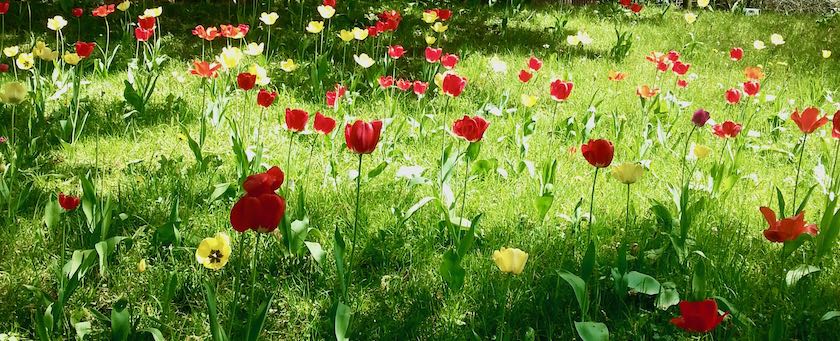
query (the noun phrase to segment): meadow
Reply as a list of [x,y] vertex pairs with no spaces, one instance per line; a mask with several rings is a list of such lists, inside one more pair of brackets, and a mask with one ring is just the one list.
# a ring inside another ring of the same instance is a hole
[[310,339],[415,340],[830,340],[840,338],[838,175],[835,171],[840,143],[838,15],[762,13],[753,17],[715,4],[685,9],[622,0],[584,6],[534,4],[407,1],[148,1],[105,4],[84,1],[0,2],[3,27],[0,88],[0,340],[299,340]]

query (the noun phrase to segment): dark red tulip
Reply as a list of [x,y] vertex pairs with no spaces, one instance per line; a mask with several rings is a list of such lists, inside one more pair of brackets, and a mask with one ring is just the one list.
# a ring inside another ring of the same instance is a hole
[[324,115],[319,112],[316,113],[313,125],[314,130],[325,135],[329,135],[333,131],[336,126],[336,120],[332,118],[328,117]]
[[795,111],[791,116],[792,119],[803,133],[808,134],[812,133],[817,129],[828,123],[828,118],[824,116],[820,117],[821,114],[819,109],[814,107],[810,107],[805,109],[802,113]]
[[452,73],[447,73],[444,77],[442,81],[442,89],[443,93],[452,97],[456,97],[460,96],[464,89],[467,84],[467,79],[456,74]]
[[285,115],[285,123],[287,129],[293,132],[300,132],[304,130],[309,117],[309,114],[305,111],[301,109],[294,109],[286,108]]
[[396,81],[396,87],[402,91],[408,91],[412,86],[412,82],[408,80],[402,79],[400,79]]
[[5,73],[9,71],[9,64],[4,63],[0,63],[0,73]]
[[634,13],[636,14],[640,13],[643,8],[644,7],[640,4],[638,3],[634,3],[630,6],[630,10]]
[[539,71],[542,67],[543,66],[543,62],[539,59],[533,56],[529,58],[528,63],[528,68],[534,72],[535,72]]
[[840,139],[840,110],[838,110],[834,115],[832,121],[832,137],[836,139]]
[[405,49],[400,45],[396,45],[392,46],[388,46],[388,55],[393,59],[398,59],[402,57],[405,53]]
[[394,80],[392,76],[381,76],[378,80],[378,82],[381,88],[386,89],[392,87],[394,83]]
[[710,116],[709,112],[701,108],[696,111],[693,115],[691,120],[694,125],[698,127],[703,127],[710,118]]
[[657,63],[657,70],[661,72],[667,72],[670,66],[669,63],[668,63],[664,61],[660,61],[658,62]]
[[75,45],[76,54],[83,58],[85,58],[89,57],[92,53],[96,44],[95,42],[91,42],[89,43],[87,42],[77,41]]
[[261,89],[258,94],[257,99],[257,103],[261,106],[267,108],[272,105],[276,98],[277,94],[276,92],[270,92],[264,89]]
[[687,64],[680,61],[676,61],[673,63],[672,70],[673,72],[681,76],[685,75],[688,71],[690,67],[690,64]]
[[450,69],[454,68],[459,61],[459,57],[457,55],[453,54],[446,54],[440,58],[440,62],[445,68]]
[[629,7],[631,4],[631,0],[619,0],[620,5],[624,7]]
[[465,115],[464,117],[454,122],[452,128],[454,134],[472,143],[480,141],[489,125],[489,122],[480,116],[469,117]]
[[263,173],[255,174],[248,177],[243,185],[246,193],[233,207],[230,214],[230,220],[234,229],[241,233],[250,229],[260,233],[269,233],[276,229],[285,213],[286,204],[284,198],[274,192],[283,184],[284,175],[281,169],[276,166]]
[[4,15],[8,13],[10,6],[10,2],[8,1],[4,1],[6,2],[0,2],[0,15]]
[[676,83],[676,85],[680,88],[686,88],[688,86],[688,82],[686,80],[682,79],[678,79]]
[[136,40],[140,42],[147,42],[153,35],[155,31],[152,29],[145,29],[141,27],[137,27],[134,32]]
[[59,193],[58,200],[60,207],[66,211],[72,211],[78,208],[81,202],[81,200],[79,197],[68,195],[63,194],[65,193]]
[[556,101],[561,102],[567,100],[574,86],[573,82],[568,82],[561,80],[557,79],[550,83],[550,96]]
[[521,83],[527,83],[533,76],[533,74],[532,73],[528,71],[523,69],[524,70],[521,70],[518,77]]
[[745,92],[748,96],[753,97],[757,95],[760,90],[760,83],[757,81],[749,81],[744,83],[743,82],[743,86],[744,94]]
[[142,17],[138,18],[138,25],[142,28],[148,30],[154,30],[156,25],[156,19],[157,18],[149,16],[151,17]]
[[581,151],[585,159],[592,165],[599,168],[604,168],[610,166],[614,156],[614,146],[610,141],[603,139],[592,140],[590,139],[588,143],[581,146]]
[[379,141],[382,127],[382,122],[378,120],[370,122],[365,122],[361,120],[358,120],[351,124],[347,124],[345,128],[345,139],[348,149],[357,154],[369,154],[374,151]]
[[413,90],[415,94],[419,96],[423,96],[426,92],[428,87],[428,83],[417,80],[413,84]]
[[425,58],[427,62],[432,63],[436,63],[441,60],[440,59],[442,55],[443,51],[441,48],[437,48],[427,47],[425,50]]
[[729,54],[732,61],[739,61],[743,58],[744,54],[744,50],[743,49],[739,47],[735,47],[730,50]]
[[327,91],[326,94],[326,103],[328,107],[333,108],[337,108],[337,105],[339,97],[335,91]]
[[731,121],[726,121],[721,124],[718,124],[713,127],[713,133],[717,136],[721,138],[734,138],[738,136],[742,129],[742,125]]
[[717,304],[714,299],[707,299],[705,300],[696,302],[682,301],[678,304],[682,316],[672,318],[670,322],[677,327],[689,332],[700,333],[707,333],[715,329],[723,320],[728,315],[728,311],[722,315],[719,314]]
[[245,91],[249,91],[255,87],[256,81],[257,76],[253,74],[246,72],[242,72],[237,77],[237,84],[239,88]]
[[805,233],[816,236],[819,230],[814,224],[808,225],[804,219],[804,211],[791,218],[785,218],[778,221],[774,211],[768,207],[761,207],[760,210],[768,224],[768,229],[763,231],[765,238],[771,242],[783,243],[795,240],[801,235]]
[[452,14],[452,11],[448,9],[436,9],[434,10],[436,13],[438,18],[442,21],[447,21],[451,18]]
[[737,89],[733,88],[730,89],[725,92],[725,98],[728,104],[733,104],[731,105],[737,104],[740,102],[741,98],[741,91]]
[[75,17],[79,18],[79,17],[83,16],[84,12],[85,11],[81,8],[77,7],[78,8],[74,8],[71,10],[71,14]]
[[336,0],[324,0],[322,4],[325,6],[337,7],[336,6]]

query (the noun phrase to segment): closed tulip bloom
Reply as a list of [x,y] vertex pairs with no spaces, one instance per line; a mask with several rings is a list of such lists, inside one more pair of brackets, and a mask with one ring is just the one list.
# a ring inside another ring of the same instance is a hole
[[420,81],[418,80],[413,83],[413,92],[418,96],[423,96],[426,92],[429,84],[426,82]]
[[360,54],[362,55],[355,55],[353,56],[356,63],[360,66],[366,69],[371,67],[375,62],[371,57],[364,53]]
[[130,0],[125,0],[117,5],[116,8],[121,11],[124,12],[128,10],[130,8],[131,4]]
[[[232,251],[230,237],[222,231],[213,237],[203,239],[197,248],[195,254],[196,261],[206,268],[214,270],[221,270],[228,262]],[[143,263],[143,268],[145,271],[145,263]]]
[[462,138],[467,141],[473,143],[480,141],[483,137],[485,132],[490,123],[480,116],[469,117],[465,115],[464,117],[454,122],[452,128],[453,133],[457,136]]
[[275,166],[264,173],[260,173],[249,176],[243,185],[246,193],[231,209],[230,218],[231,224],[235,230],[241,233],[250,229],[260,233],[269,233],[276,229],[285,213],[286,205],[285,199],[274,192],[281,187],[285,177],[281,169]]
[[138,42],[147,42],[153,35],[155,31],[152,29],[145,29],[141,27],[136,27],[134,33],[135,33],[135,37]]
[[581,151],[583,156],[593,167],[604,168],[610,166],[614,156],[614,147],[611,141],[603,139],[592,140],[590,139],[588,143],[581,145]]
[[694,125],[698,127],[704,127],[707,122],[710,118],[710,116],[709,112],[701,108],[696,111],[693,115],[691,120]]
[[78,208],[82,200],[78,197],[70,195],[66,195],[63,193],[59,193],[58,200],[60,207],[66,211],[72,211]]
[[394,82],[394,80],[392,76],[382,76],[378,78],[378,83],[382,89],[387,89],[393,86]]
[[617,166],[612,169],[611,173],[613,177],[620,182],[628,185],[636,183],[644,174],[644,168],[638,163],[624,163]]
[[744,50],[743,49],[739,47],[735,47],[730,50],[729,54],[732,61],[739,61],[743,58],[744,54]]
[[711,148],[708,147],[704,145],[694,145],[692,149],[692,153],[696,159],[701,160],[699,159],[703,159],[707,157],[711,154]]
[[287,108],[285,112],[285,123],[287,129],[293,132],[300,132],[304,130],[309,117],[309,114],[305,111],[301,109],[291,109]]
[[543,66],[543,62],[539,59],[533,56],[529,58],[528,63],[528,68],[534,72],[535,72],[539,71],[542,67]]
[[382,122],[378,120],[367,122],[360,120],[358,120],[353,123],[345,125],[345,139],[348,149],[357,154],[369,154],[374,151],[379,141],[382,127]]
[[264,89],[261,89],[258,94],[257,99],[257,101],[258,105],[263,106],[261,107],[267,108],[272,105],[276,98],[277,94],[276,92],[270,92]]
[[517,248],[507,248],[503,247],[499,250],[495,251],[492,255],[492,259],[501,272],[517,275],[521,274],[524,270],[529,254]]
[[78,18],[84,15],[84,11],[82,8],[76,7],[71,10],[71,13],[73,16]]
[[428,35],[424,37],[424,39],[427,45],[432,45],[436,43],[437,39],[437,38],[433,36],[428,36]]
[[255,87],[257,76],[253,74],[246,72],[242,72],[237,77],[237,84],[239,88],[245,91],[249,91]]
[[688,71],[691,65],[680,61],[676,61],[673,63],[672,70],[673,72],[681,76],[686,74]]
[[156,18],[154,17],[142,17],[138,18],[138,26],[142,28],[147,30],[151,30],[155,29],[156,25]]
[[527,70],[523,70],[525,69],[521,70],[518,76],[520,82],[525,83],[529,82],[531,80],[533,76],[533,74]]
[[317,111],[316,113],[313,125],[314,130],[324,135],[329,135],[333,131],[336,126],[336,120],[332,118],[328,117],[324,115]]
[[62,58],[65,63],[72,65],[76,65],[81,61],[81,57],[76,53],[66,53]]
[[732,105],[737,104],[740,102],[741,98],[741,91],[737,89],[733,88],[731,88],[725,92],[725,99],[727,103]]
[[266,25],[270,26],[275,24],[279,16],[276,12],[266,13],[267,12],[262,12],[260,16],[260,21]]
[[742,125],[731,121],[726,121],[721,124],[718,124],[713,127],[713,133],[721,138],[734,138],[738,136],[742,129]]
[[402,91],[407,91],[412,88],[412,82],[408,80],[402,79],[400,79],[396,81],[396,87]]
[[804,219],[804,211],[793,217],[778,220],[774,211],[768,207],[761,207],[760,210],[769,226],[763,233],[766,239],[771,242],[783,243],[796,240],[799,236],[806,233],[816,237],[819,231],[815,224],[807,224]]
[[753,97],[757,95],[760,90],[760,83],[756,81],[752,80],[754,81],[750,81],[743,83],[743,87],[744,93],[746,93],[748,96]]
[[707,300],[697,302],[681,301],[679,305],[681,316],[672,318],[670,322],[677,327],[688,332],[699,333],[707,333],[715,329],[723,320],[728,315],[728,311],[722,315],[718,311],[717,302],[713,299],[705,299]]
[[404,54],[405,53],[405,49],[400,45],[395,45],[393,46],[389,46],[388,49],[388,55],[393,59],[397,59],[401,58]]
[[708,6],[710,2],[710,0],[698,0],[697,3],[698,7],[704,8]]
[[827,123],[828,123],[828,118],[824,116],[820,117],[821,114],[819,109],[814,107],[810,107],[801,112],[795,111],[791,116],[791,118],[796,124],[799,127],[800,131],[806,134],[810,134]]
[[447,95],[452,97],[456,97],[460,96],[464,89],[467,84],[467,79],[456,74],[452,73],[448,73],[443,77],[441,86],[443,93]]
[[550,95],[555,101],[560,102],[566,101],[570,95],[574,85],[573,83],[558,79],[554,80],[550,83]]
[[75,50],[78,55],[82,58],[88,58],[92,53],[96,44],[97,43],[91,42],[90,43],[86,42],[78,41],[75,45]]
[[353,40],[354,38],[353,32],[352,32],[348,30],[340,30],[338,34],[338,36],[341,40],[345,42],[349,42]]
[[142,259],[138,262],[137,267],[137,271],[138,273],[142,273],[146,271],[147,267],[147,264],[145,259]]
[[822,58],[827,59],[831,57],[832,53],[832,51],[830,50],[822,50],[821,53]]
[[832,137],[836,139],[840,139],[840,110],[839,110],[833,115],[832,124]]
[[8,13],[10,6],[10,1],[6,1],[4,2],[0,2],[0,15],[4,15]]
[[428,24],[433,24],[438,19],[437,12],[433,10],[427,10],[422,13],[422,20]]
[[322,5],[317,7],[317,10],[322,18],[326,19],[330,19],[334,16],[336,11],[334,7],[330,6],[326,6]]
[[322,4],[325,6],[337,7],[336,6],[336,0],[323,0]]
[[324,28],[324,22],[322,21],[312,21],[307,25],[306,30],[307,32],[316,34],[321,32]]
[[435,22],[431,27],[433,31],[437,33],[441,33],[445,32],[448,28],[448,26],[443,24],[440,22]]
[[441,65],[442,65],[447,69],[452,69],[456,66],[459,61],[459,57],[457,55],[453,54],[444,54],[440,59]]
[[158,17],[163,14],[162,13],[162,7],[155,7],[157,8],[153,8],[145,9],[143,15],[143,16],[148,17]]
[[425,58],[428,63],[436,63],[441,60],[440,59],[442,55],[443,51],[441,48],[437,48],[427,47],[425,50]]
[[522,94],[520,99],[523,106],[530,108],[534,106],[538,103],[538,97],[536,96],[526,94]]

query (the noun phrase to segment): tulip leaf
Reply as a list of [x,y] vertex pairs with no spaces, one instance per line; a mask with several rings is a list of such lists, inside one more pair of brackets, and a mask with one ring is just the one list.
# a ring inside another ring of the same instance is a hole
[[371,179],[379,175],[385,170],[388,165],[387,161],[383,161],[376,167],[368,172],[368,179]]
[[656,307],[662,310],[666,310],[670,307],[678,304],[680,301],[679,293],[676,289],[676,285],[672,282],[666,282],[662,284],[662,289],[656,299],[655,303]]
[[778,204],[779,214],[780,217],[786,217],[785,212],[785,202],[784,197],[781,191],[778,187],[775,187],[776,191]]
[[820,271],[820,268],[812,265],[800,264],[795,268],[787,272],[785,280],[788,287],[793,286],[797,284],[799,280],[812,273]]
[[90,321],[85,321],[83,322],[78,322],[73,324],[74,330],[78,339],[78,340],[82,340],[93,331],[92,329],[92,325]]
[[324,258],[325,254],[322,247],[320,243],[314,242],[310,242],[306,241],[305,244],[311,255],[315,261],[319,264],[321,264]]
[[[46,205],[44,210],[44,214],[43,221],[48,230],[53,231],[58,227],[59,222],[62,209],[56,200],[50,200]],[[56,231],[52,233],[57,233]]]
[[403,215],[398,227],[402,227],[414,214],[431,201],[435,199],[434,197],[426,196],[421,199],[407,210]]
[[607,327],[605,324],[596,322],[575,322],[575,328],[578,334],[583,341],[605,341],[609,340],[609,332]]
[[814,190],[817,186],[818,185],[812,185],[806,193],[802,200],[800,204],[797,208],[793,215],[796,215],[803,211],[807,204]]
[[813,240],[813,236],[807,233],[802,233],[795,239],[791,241],[785,241],[782,250],[782,257],[785,259],[791,255],[795,251],[807,241]]
[[111,325],[111,340],[127,340],[131,333],[132,326],[131,325],[131,319],[130,310],[128,307],[128,301],[124,298],[117,301],[114,305],[110,315]]
[[545,195],[537,197],[534,201],[534,205],[537,209],[538,215],[541,221],[544,220],[553,203],[554,199],[554,195]]
[[820,225],[823,229],[817,237],[817,253],[818,257],[822,257],[829,253],[834,247],[836,244],[837,239],[840,234],[840,211],[835,211],[837,200],[836,198],[833,200],[826,199],[827,203],[824,212],[824,216]]
[[246,341],[256,341],[260,339],[260,335],[262,332],[267,316],[269,310],[273,299],[273,293],[267,299],[261,303],[256,312],[250,312],[251,314],[249,322],[249,327],[250,331],[246,334],[251,337]]
[[482,143],[480,141],[478,142],[474,142],[470,143],[466,150],[464,154],[466,158],[465,161],[468,162],[473,161],[471,160],[476,160],[480,152]]
[[156,341],[166,341],[165,337],[163,335],[159,329],[155,328],[143,328],[138,330],[138,334],[140,334],[147,333],[151,335],[153,340]]
[[207,305],[210,328],[213,341],[224,341],[226,338],[218,317],[218,313],[216,295],[214,286],[209,280],[205,280],[204,283],[206,306]]
[[472,222],[469,229],[463,237],[460,242],[458,246],[457,255],[461,258],[465,256],[465,254],[471,250],[473,246],[475,238],[475,233],[476,227],[478,223],[482,216],[482,213],[473,218]]
[[335,323],[334,327],[335,329],[335,336],[338,341],[342,341],[349,340],[347,334],[350,322],[352,311],[351,313],[351,308],[343,303],[339,302],[336,308]]
[[718,302],[720,309],[725,311],[729,311],[731,316],[734,318],[735,322],[745,327],[755,326],[755,322],[750,319],[742,314],[740,312],[734,305],[725,298],[720,296],[713,296]]
[[642,293],[649,295],[654,295],[658,294],[662,291],[662,287],[660,283],[654,278],[648,275],[640,273],[635,271],[632,271],[626,274],[628,288],[632,289],[637,292]]
[[595,265],[596,261],[596,250],[595,246],[594,241],[590,241],[583,259],[581,266],[581,272],[580,277],[586,282],[590,279],[594,270]]
[[226,194],[230,192],[229,191],[231,184],[226,182],[227,183],[221,183],[214,185],[214,189],[209,199],[210,202],[216,201]]
[[829,311],[822,316],[820,320],[821,321],[826,321],[830,320],[834,318],[840,317],[840,311],[835,311],[837,310],[833,311]]
[[339,229],[336,226],[334,234],[334,244],[333,253],[336,265],[337,276],[339,280],[340,286],[342,290],[342,293],[346,293],[347,289],[346,280],[345,266],[345,262],[344,258],[346,246],[345,241],[344,241]]
[[305,240],[307,236],[308,232],[309,220],[307,216],[302,220],[296,220],[291,223],[291,234],[289,244],[291,253],[297,255],[304,246]]
[[580,308],[582,316],[586,316],[588,309],[588,298],[586,290],[586,285],[585,281],[576,275],[572,273],[565,270],[559,270],[558,272],[559,276],[569,284],[572,288]]
[[439,274],[447,284],[449,288],[457,291],[463,288],[465,279],[466,272],[460,264],[460,259],[456,253],[451,249],[444,254],[439,270]]
[[695,299],[700,299],[705,296],[706,288],[706,273],[705,262],[701,260],[696,265],[694,271],[691,282],[692,289],[692,293]]
[[99,267],[100,275],[104,277],[107,269],[108,257],[115,251],[118,244],[123,241],[130,245],[131,239],[132,238],[120,236],[116,236],[103,241],[99,242],[95,244],[95,249],[99,257]]

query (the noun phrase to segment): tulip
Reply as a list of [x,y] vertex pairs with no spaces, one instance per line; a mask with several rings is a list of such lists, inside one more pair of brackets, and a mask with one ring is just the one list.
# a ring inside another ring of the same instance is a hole
[[95,42],[89,42],[91,43],[79,41],[75,44],[75,52],[82,58],[88,58],[92,53],[96,44]]
[[707,7],[709,5],[710,1],[711,0],[697,0],[697,3],[698,7],[703,8]]
[[242,72],[237,77],[237,84],[239,88],[245,91],[249,91],[255,87],[257,76],[253,74],[246,72]]
[[330,19],[334,16],[336,11],[334,7],[332,6],[326,6],[322,5],[317,7],[317,10],[322,18],[326,19]]
[[324,115],[317,111],[314,120],[313,127],[315,131],[324,135],[329,135],[333,131],[336,126],[336,120],[332,118],[328,117]]
[[443,78],[441,87],[444,94],[452,97],[456,97],[460,96],[464,89],[467,84],[467,79],[456,74],[452,73],[447,73]]
[[608,76],[608,80],[613,81],[621,81],[625,79],[627,75],[624,73],[612,70],[610,70]]
[[387,89],[393,86],[394,80],[392,76],[381,76],[378,80],[379,86],[383,89]]
[[[230,238],[225,232],[220,232],[211,238],[206,238],[202,240],[196,250],[195,255],[196,261],[207,269],[220,270],[228,263],[232,251]],[[145,262],[143,267],[145,269]]]
[[715,329],[723,320],[728,315],[728,311],[722,315],[719,314],[717,304],[714,299],[707,299],[707,300],[696,302],[682,301],[678,304],[682,316],[672,318],[670,322],[677,327],[689,332],[700,333],[707,333]]
[[277,227],[285,213],[286,204],[285,199],[274,192],[282,186],[285,177],[281,169],[275,166],[264,173],[260,173],[249,176],[243,184],[246,193],[233,207],[230,214],[231,224],[235,230],[241,233],[250,229],[260,233],[268,233],[274,231]]
[[573,83],[558,79],[555,79],[550,84],[550,94],[553,99],[558,102],[563,102],[567,100],[574,86]]
[[369,35],[369,31],[368,30],[354,27],[352,31],[353,34],[355,39],[359,41],[365,40]]
[[152,29],[145,29],[141,27],[137,27],[136,29],[135,27],[135,37],[138,42],[147,42],[153,35],[155,31]]
[[404,79],[400,79],[396,81],[396,87],[402,91],[407,91],[412,88],[412,82]]
[[695,157],[697,160],[703,159],[709,156],[711,152],[710,148],[704,145],[694,145],[692,149],[692,153]]
[[112,5],[104,5],[97,7],[92,11],[92,15],[99,17],[107,17],[107,16],[115,11],[115,5],[111,4]]
[[444,54],[440,59],[441,65],[442,65],[447,69],[453,69],[459,61],[459,57],[457,55],[451,54]]
[[820,230],[813,224],[807,224],[804,219],[804,210],[793,217],[778,220],[774,211],[768,207],[761,207],[760,210],[768,224],[768,229],[764,230],[763,233],[766,239],[771,242],[782,243],[788,242],[796,240],[799,236],[807,233],[815,237]]
[[755,40],[753,44],[753,47],[757,50],[762,50],[766,48],[766,46],[764,42],[760,40]]
[[832,53],[832,51],[830,50],[822,50],[821,53],[822,58],[827,59],[831,57]]
[[367,69],[371,67],[375,62],[374,60],[365,53],[360,54],[362,55],[354,55],[353,57],[356,63],[363,68]]
[[775,33],[771,35],[770,40],[772,44],[777,46],[785,44],[785,40],[784,39],[780,34]]
[[232,46],[227,46],[222,49],[222,53],[217,57],[217,61],[221,64],[227,69],[231,69],[235,68],[240,62],[244,56],[242,52],[238,47]]
[[131,3],[130,0],[126,0],[116,5],[117,9],[123,12],[127,11],[130,7]]
[[643,85],[638,87],[637,88],[637,94],[640,98],[645,99],[649,99],[655,97],[659,92],[659,88],[653,87],[655,88],[651,88],[647,85]]
[[612,142],[603,139],[593,140],[590,139],[589,142],[581,146],[581,151],[585,159],[593,166],[597,168],[604,168],[609,166],[613,160],[614,152],[614,147]]
[[437,14],[438,18],[442,21],[448,21],[451,17],[452,15],[452,11],[448,9],[436,9],[434,10]]
[[206,61],[193,61],[193,67],[190,71],[191,74],[196,75],[203,78],[214,78],[218,76],[217,72],[221,67],[221,65],[214,63],[210,63]]
[[725,98],[728,104],[734,105],[739,103],[741,99],[741,91],[737,89],[733,88],[731,88],[725,92]]
[[817,129],[828,123],[828,118],[824,116],[823,117],[819,117],[821,113],[819,109],[814,107],[810,107],[805,109],[802,113],[795,111],[790,117],[804,134],[808,134],[812,133]]
[[750,80],[757,81],[765,77],[761,67],[746,67],[744,73],[746,78]]
[[34,57],[32,53],[22,53],[17,56],[15,63],[18,68],[24,70],[28,70],[33,68],[34,66]]
[[425,38],[424,39],[427,45],[434,45],[437,40],[437,38],[433,36],[425,36]]
[[306,31],[310,33],[316,34],[321,32],[324,28],[324,22],[322,21],[310,21],[306,28]]
[[688,71],[690,67],[690,64],[683,63],[680,61],[675,61],[672,67],[672,71],[677,74],[681,76],[685,75]]
[[694,125],[698,127],[704,127],[707,122],[710,118],[710,116],[709,112],[701,108],[696,111],[693,115],[691,120]]
[[75,17],[79,18],[79,17],[83,16],[84,12],[85,11],[81,8],[77,7],[71,10],[71,14]]
[[291,59],[286,59],[280,63],[280,67],[283,71],[288,72],[292,72],[298,68],[298,65]]
[[483,118],[479,116],[470,117],[465,115],[464,117],[454,122],[452,128],[453,133],[457,136],[471,143],[475,143],[480,141],[489,125],[489,123]]
[[744,94],[745,92],[748,96],[753,97],[757,95],[760,90],[760,83],[756,81],[749,81],[744,83],[743,82],[743,86]]
[[437,33],[441,33],[445,32],[448,28],[448,26],[443,24],[440,22],[435,22],[431,27],[433,31]]
[[345,42],[349,42],[353,40],[354,38],[353,32],[352,32],[348,30],[340,30],[338,34],[338,36],[341,40]]
[[154,8],[146,9],[145,8],[143,16],[148,17],[159,17],[162,13],[162,7],[158,7]]
[[518,77],[521,83],[527,83],[533,76],[533,74],[532,73],[528,71],[523,69],[524,70],[521,70]]
[[697,19],[697,15],[693,13],[689,12],[684,14],[684,20],[689,24],[693,24]]
[[19,46],[15,45],[16,46],[7,47],[3,49],[3,52],[5,56],[10,58],[15,56],[18,55],[19,51],[20,51]]
[[246,47],[244,51],[245,54],[251,56],[258,56],[262,54],[263,53],[265,44],[263,43],[258,43],[252,42],[245,46]]
[[417,96],[421,96],[425,95],[426,92],[429,84],[427,82],[423,82],[418,80],[413,83],[413,91]]
[[376,121],[368,122],[358,120],[353,123],[345,125],[345,139],[347,147],[349,150],[357,154],[369,154],[374,151],[379,141],[382,127],[382,122],[377,120]]
[[142,28],[147,30],[151,30],[155,29],[156,25],[156,18],[154,17],[140,17],[138,20],[138,26]]
[[526,94],[522,94],[520,99],[523,106],[527,108],[531,108],[537,104],[539,98],[536,96]]
[[142,259],[138,262],[137,267],[137,271],[138,273],[142,273],[146,271],[147,267],[147,264],[145,259]]
[[611,172],[612,176],[617,180],[622,183],[628,185],[636,183],[644,174],[644,169],[641,164],[637,163],[625,163],[615,166]]
[[537,72],[542,68],[543,62],[539,59],[533,56],[529,58],[528,63],[528,68],[534,72]]
[[79,197],[68,195],[63,194],[65,193],[59,193],[58,200],[60,207],[66,211],[72,211],[77,209],[81,202],[81,200]]
[[744,54],[744,50],[740,47],[736,47],[731,49],[729,53],[730,55],[730,59],[733,61],[739,61],[743,58]]
[[61,16],[55,16],[52,18],[48,19],[47,26],[50,30],[56,31],[60,31],[62,29],[67,25],[67,21]]
[[274,92],[270,92],[264,89],[261,89],[258,94],[257,97],[257,101],[258,105],[263,106],[261,107],[267,108],[271,106],[275,100],[278,93]]
[[404,54],[405,53],[405,49],[400,45],[395,45],[393,46],[389,46],[388,49],[388,55],[393,59],[397,59],[401,58]]
[[738,136],[742,129],[742,125],[731,121],[725,121],[724,123],[715,125],[713,128],[713,133],[717,136],[721,138],[734,138]]
[[10,6],[10,1],[6,1],[4,2],[0,2],[0,15],[4,15],[8,13]]
[[287,108],[285,112],[285,120],[286,128],[291,132],[300,132],[304,130],[309,117],[309,114],[305,111],[301,109],[291,109]]
[[76,53],[65,53],[65,55],[61,57],[65,63],[72,65],[76,65],[81,61],[81,57]]
[[517,248],[508,248],[502,247],[502,248],[493,252],[492,259],[501,272],[517,275],[523,273],[529,254]]
[[262,12],[260,16],[260,21],[266,25],[270,26],[274,25],[279,17],[279,15],[275,12],[268,13],[264,12]]
[[428,24],[433,24],[438,19],[437,12],[433,10],[427,10],[422,13],[422,20]]
[[440,59],[442,55],[443,51],[442,49],[438,48],[427,47],[425,50],[425,58],[428,63],[436,63],[441,60]]

